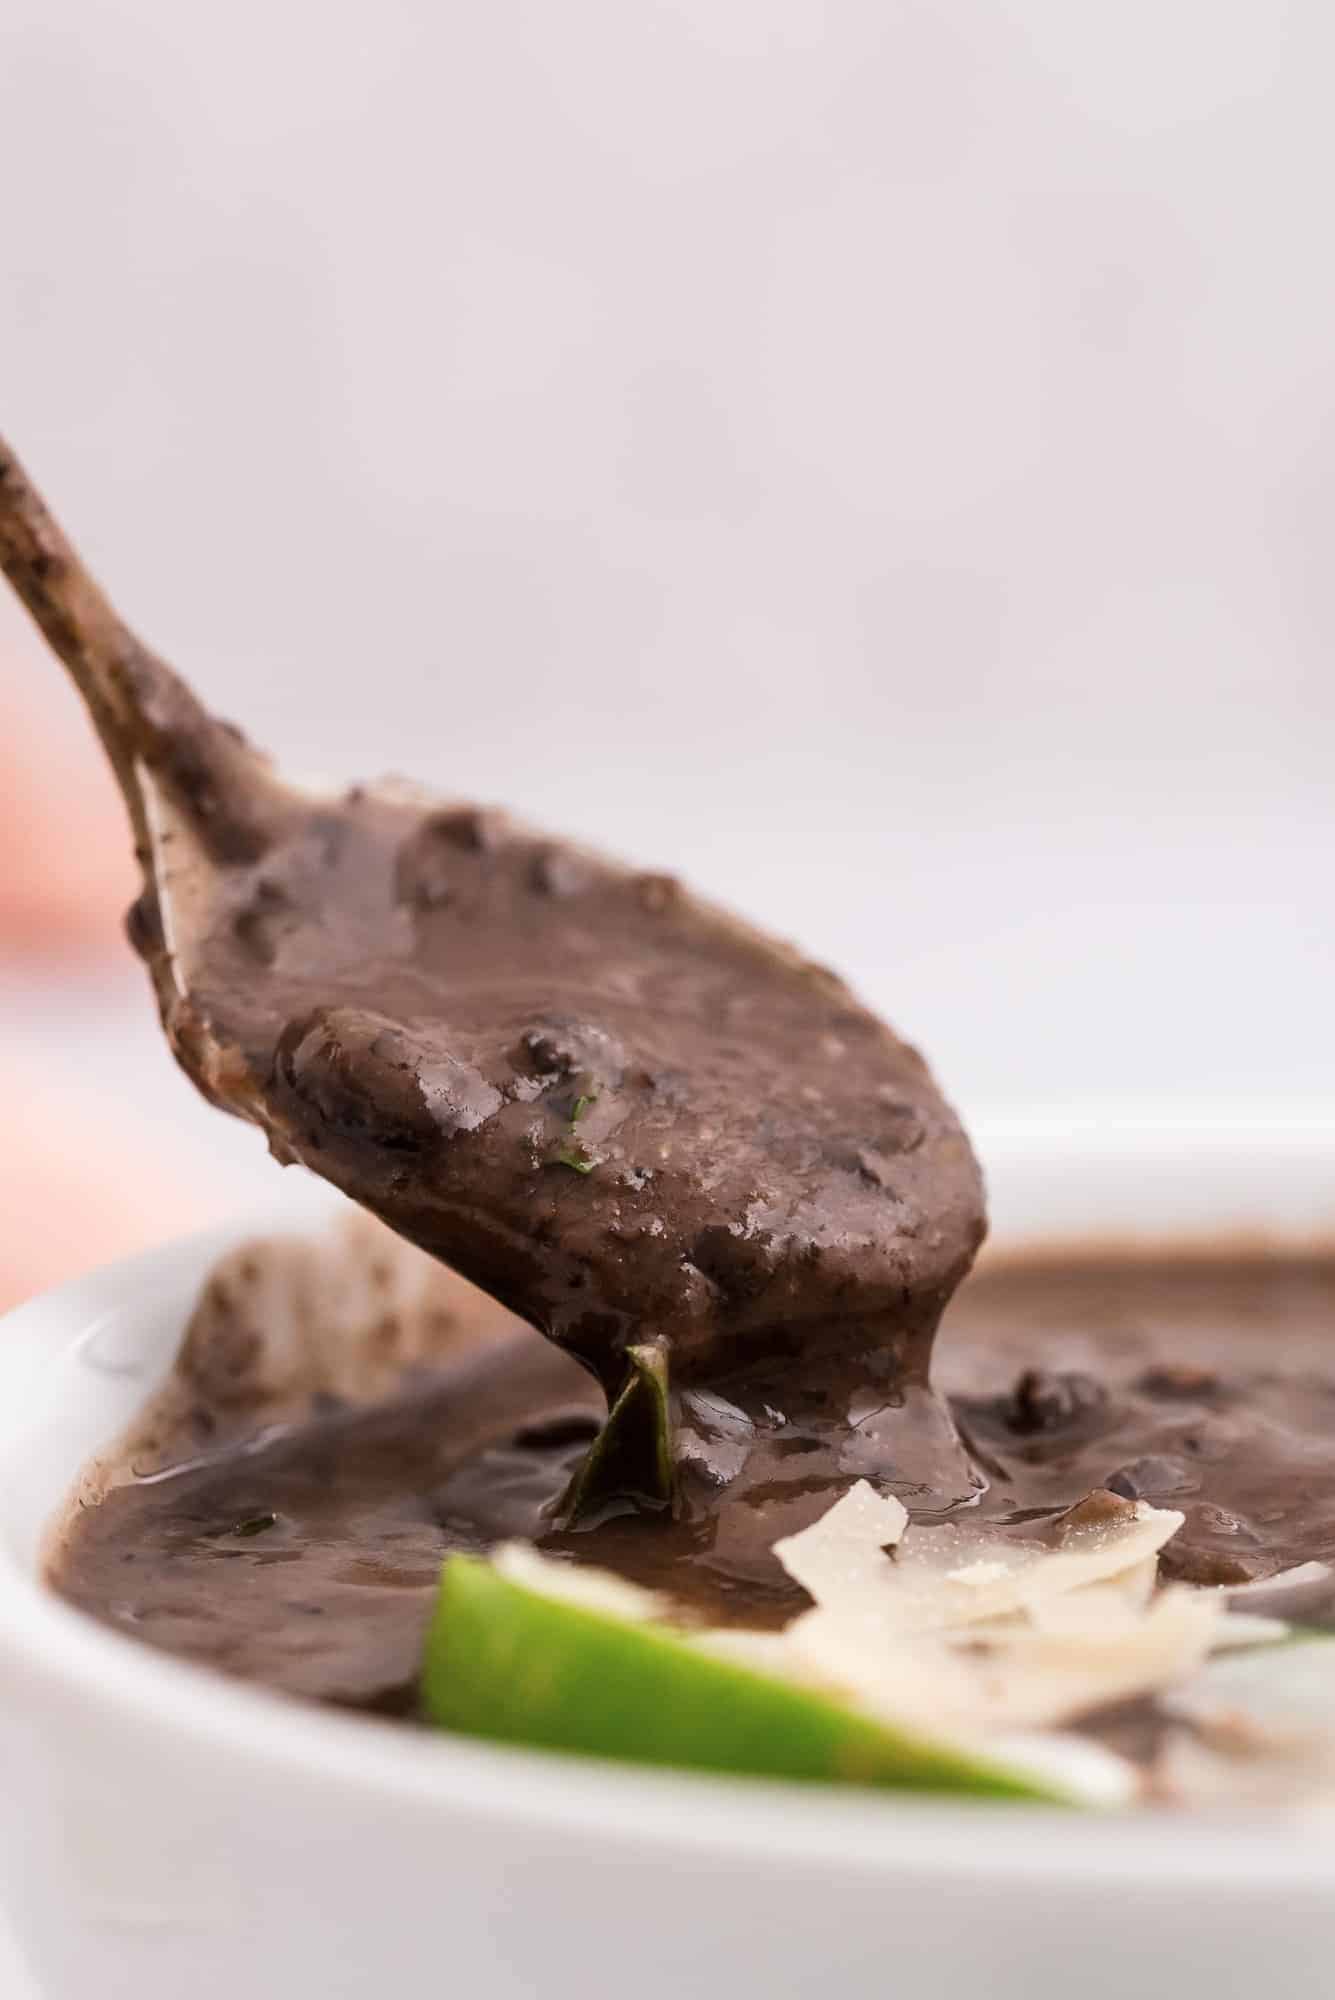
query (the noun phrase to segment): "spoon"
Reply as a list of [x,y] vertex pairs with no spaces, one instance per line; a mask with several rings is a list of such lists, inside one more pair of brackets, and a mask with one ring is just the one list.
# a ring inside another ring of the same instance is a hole
[[[6,445],[0,442],[0,564],[82,694],[125,798],[144,881],[128,930],[152,977],[165,1031],[179,1063],[211,1102],[260,1126],[280,1162],[300,1161],[570,1350],[598,1376],[626,1434],[649,1437],[638,1458],[645,1497],[665,1502],[680,1460],[702,1492],[731,1485],[745,1461],[747,1490],[812,1489],[817,1471],[874,1475],[934,1512],[979,1487],[927,1378],[935,1325],[984,1233],[981,1179],[966,1137],[921,1059],[823,967],[689,894],[671,877],[634,870],[519,825],[497,811],[375,785],[321,797],[290,786],[121,622]],[[605,1437],[599,1459],[625,1488],[637,1484]],[[663,1455],[661,1413],[671,1412],[675,1454]]]

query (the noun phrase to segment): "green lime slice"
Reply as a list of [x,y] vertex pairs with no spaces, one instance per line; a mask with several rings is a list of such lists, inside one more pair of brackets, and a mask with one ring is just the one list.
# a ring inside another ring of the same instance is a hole
[[970,1750],[889,1727],[799,1686],[710,1655],[659,1628],[636,1625],[552,1598],[508,1580],[484,1560],[460,1555],[447,1558],[427,1643],[421,1694],[428,1718],[440,1727],[493,1740],[634,1762],[777,1778],[1065,1803],[1077,1801],[1058,1780],[978,1756]]

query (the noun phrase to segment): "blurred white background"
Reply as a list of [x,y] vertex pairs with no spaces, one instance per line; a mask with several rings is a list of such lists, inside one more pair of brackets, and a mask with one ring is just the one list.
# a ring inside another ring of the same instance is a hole
[[[494,0],[488,5],[241,0],[212,10],[160,0],[0,0],[0,153],[6,190],[0,420],[131,617],[208,695],[297,770],[349,775],[399,767],[673,868],[835,962],[926,1048],[972,1118],[1156,1105],[1205,1116],[1227,1104],[1301,1117],[1333,1095],[1332,758],[1335,747],[1335,262],[1329,254],[1335,13],[1320,0],[1128,0],[1114,9],[1050,0]],[[117,1214],[80,1256],[252,1189],[260,1148],[196,1104],[157,1048],[145,991],[114,933],[128,883],[117,822],[75,703],[14,606],[0,603],[0,698],[22,810],[9,893],[27,912],[4,952],[3,1040],[32,1084],[51,1051],[96,1104],[58,1090],[54,1171],[78,1133],[90,1216],[126,1120],[170,1170],[119,1189]],[[95,819],[41,815],[41,788],[59,774]],[[88,926],[44,924],[57,872]],[[47,1231],[26,1156],[27,1245]]]

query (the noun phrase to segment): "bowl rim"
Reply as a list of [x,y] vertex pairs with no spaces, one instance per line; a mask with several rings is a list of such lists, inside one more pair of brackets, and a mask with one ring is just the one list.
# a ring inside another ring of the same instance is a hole
[[[1106,1814],[793,1785],[645,1768],[409,1731],[372,1718],[348,1716],[226,1679],[114,1632],[52,1594],[10,1546],[0,1541],[0,1675],[11,1711],[63,1702],[77,1704],[85,1726],[152,1731],[169,1756],[173,1743],[251,1768],[256,1778],[298,1783],[356,1822],[393,1808],[438,1820],[462,1817],[548,1835],[606,1839],[663,1853],[704,1850],[721,1864],[802,1863],[862,1875],[911,1874],[981,1888],[1041,1879],[1047,1891],[1109,1885],[1172,1896],[1189,1884],[1227,1886],[1232,1894],[1329,1893],[1335,1882],[1335,1810]],[[149,1292],[189,1298],[214,1259],[247,1234],[309,1225],[324,1205],[304,1196],[105,1267],[22,1305],[0,1320],[0,1407],[11,1411],[0,1440],[0,1491],[7,1440],[22,1435],[22,1386],[53,1366],[106,1315]],[[1243,1128],[1219,1122],[1211,1130],[1224,1147],[1258,1136],[1253,1119]],[[1297,1166],[1311,1167],[1316,1128],[1306,1120],[1295,1141]],[[1335,1120],[1320,1125],[1324,1158],[1335,1148]],[[1267,1145],[1285,1147],[1286,1121],[1267,1128]],[[1115,1150],[1135,1160],[1122,1135]]]

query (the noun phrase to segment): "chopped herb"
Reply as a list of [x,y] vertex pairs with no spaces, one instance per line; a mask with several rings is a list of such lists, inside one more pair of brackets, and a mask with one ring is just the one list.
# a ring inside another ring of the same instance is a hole
[[567,1144],[557,1149],[553,1156],[554,1162],[572,1169],[582,1174],[590,1174],[597,1163],[595,1159],[587,1154],[582,1147],[574,1144]]
[[576,1125],[589,1109],[596,1101],[596,1097],[592,1095],[581,1095],[576,1098],[572,1109],[570,1121],[572,1126]]
[[637,1508],[670,1509],[675,1498],[675,1467],[669,1387],[669,1348],[660,1338],[630,1346],[626,1351],[627,1371],[622,1388],[611,1405],[607,1421],[576,1470],[557,1511],[562,1526],[590,1524],[603,1516],[610,1506],[621,1512],[628,1500]]
[[236,1537],[248,1538],[270,1530],[277,1524],[277,1515],[272,1512],[266,1512],[248,1518],[240,1522],[232,1531]]

